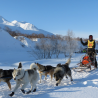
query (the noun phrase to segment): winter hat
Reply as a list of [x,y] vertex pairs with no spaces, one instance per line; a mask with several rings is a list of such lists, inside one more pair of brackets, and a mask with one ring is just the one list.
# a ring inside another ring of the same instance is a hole
[[93,36],[91,35],[89,35],[89,39],[93,40]]

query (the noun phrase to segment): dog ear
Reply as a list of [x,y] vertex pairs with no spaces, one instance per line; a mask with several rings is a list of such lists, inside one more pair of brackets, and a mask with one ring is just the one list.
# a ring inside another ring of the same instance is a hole
[[61,67],[61,63],[60,63],[56,65],[58,66],[56,67]]
[[22,63],[20,61],[18,68],[22,68]]
[[38,63],[35,64],[38,65]]

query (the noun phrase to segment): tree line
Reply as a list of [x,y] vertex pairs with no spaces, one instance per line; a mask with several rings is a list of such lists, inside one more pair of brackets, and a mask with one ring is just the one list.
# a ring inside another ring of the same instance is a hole
[[68,31],[66,36],[57,36],[54,38],[41,38],[36,42],[35,46],[32,50],[32,55],[36,57],[38,59],[44,59],[45,57],[45,59],[54,57],[57,58],[58,58],[60,54],[62,54],[66,57],[67,56],[71,56],[76,50],[77,52],[78,46],[78,44],[76,39],[75,39],[72,31]]
[[12,31],[9,27],[5,26],[4,30],[8,32],[12,37],[19,36],[23,36],[29,38],[29,39],[34,38],[50,38],[55,36],[53,35],[49,35],[45,36],[45,35],[41,33],[39,34],[34,33],[30,34],[24,34],[17,30],[16,31]]

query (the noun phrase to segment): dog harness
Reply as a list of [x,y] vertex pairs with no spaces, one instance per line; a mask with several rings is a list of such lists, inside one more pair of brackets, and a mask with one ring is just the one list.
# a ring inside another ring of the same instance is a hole
[[94,44],[94,40],[92,41],[88,40],[88,46],[87,44],[88,48],[93,48]]
[[25,70],[23,77],[17,80],[21,80],[25,75],[26,71]]
[[0,77],[0,79],[7,78],[14,78],[12,77]]
[[42,70],[42,72],[51,70],[52,68],[52,66],[48,65],[49,66],[44,66],[44,70]]

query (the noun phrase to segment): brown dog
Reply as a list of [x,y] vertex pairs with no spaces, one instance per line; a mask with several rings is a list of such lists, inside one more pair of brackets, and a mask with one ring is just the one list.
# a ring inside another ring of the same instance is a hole
[[37,65],[40,77],[40,82],[41,84],[42,75],[46,76],[45,77],[45,81],[47,79],[47,75],[50,75],[51,77],[51,82],[53,77],[55,67],[53,67],[50,65],[45,66],[38,63],[34,63]]

